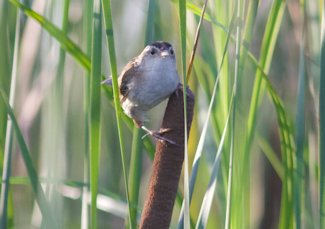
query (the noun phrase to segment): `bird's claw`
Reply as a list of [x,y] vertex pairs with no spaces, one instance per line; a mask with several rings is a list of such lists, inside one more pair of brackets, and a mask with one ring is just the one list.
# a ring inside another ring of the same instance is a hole
[[141,128],[147,132],[142,138],[143,140],[146,136],[150,135],[157,139],[157,140],[164,141],[165,141],[173,145],[175,145],[179,146],[180,145],[175,142],[169,139],[162,136],[161,134],[166,133],[170,131],[172,131],[172,129],[168,128],[164,129],[160,129],[160,131],[152,131],[148,129],[144,126],[141,126]]

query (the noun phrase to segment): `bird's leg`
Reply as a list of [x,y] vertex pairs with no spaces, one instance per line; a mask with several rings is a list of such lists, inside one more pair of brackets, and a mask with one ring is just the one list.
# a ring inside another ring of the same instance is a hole
[[142,124],[141,129],[145,130],[147,134],[142,137],[143,138],[147,136],[148,135],[150,135],[161,141],[165,141],[169,143],[174,145],[178,145],[177,143],[169,139],[162,136],[160,135],[163,133],[165,133],[171,131],[171,129],[164,129],[160,131],[152,131],[148,129],[148,128],[143,125]]
[[150,135],[157,139],[161,141],[165,141],[169,143],[174,145],[178,145],[177,143],[169,139],[162,136],[160,135],[162,134],[170,131],[173,129],[168,128],[162,129],[159,131],[154,131],[150,130],[146,127],[144,125],[143,121],[138,121],[140,120],[133,119],[134,122],[137,127],[143,129],[146,133],[142,138],[142,139],[146,137],[148,135]]

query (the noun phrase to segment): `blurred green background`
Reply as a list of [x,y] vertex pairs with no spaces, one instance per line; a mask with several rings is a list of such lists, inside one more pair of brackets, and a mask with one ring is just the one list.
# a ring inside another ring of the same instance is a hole
[[[117,1],[81,0],[35,1],[0,0],[0,165],[2,177],[0,208],[1,217],[0,228],[135,228],[139,221],[151,173],[155,141],[149,137],[142,139],[144,133],[135,128],[131,120],[121,113],[120,108],[115,112],[112,89],[98,84],[102,79],[120,72],[126,63],[141,52],[145,45],[157,40],[167,41],[175,47],[180,79],[185,75],[184,63],[188,68],[203,7],[205,1],[187,1],[129,0]],[[325,228],[325,140],[324,125],[325,111],[321,101],[324,96],[324,46],[321,37],[324,2],[313,0],[305,1],[209,0],[202,23],[192,71],[188,83],[197,98],[188,147],[189,169],[192,178],[196,174],[190,208],[190,227],[206,228]],[[182,174],[170,228],[182,227],[179,223],[185,179]],[[149,113],[147,125],[151,130],[159,129],[166,105],[165,101]],[[200,156],[196,169],[192,166],[195,155]],[[212,194],[207,191],[208,183]],[[13,112],[8,118],[12,106]],[[186,11],[186,16],[179,13]]]

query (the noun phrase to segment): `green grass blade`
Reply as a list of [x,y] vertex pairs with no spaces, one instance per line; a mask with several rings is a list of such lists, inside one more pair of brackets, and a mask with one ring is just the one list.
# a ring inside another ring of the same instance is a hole
[[102,17],[101,0],[95,0],[93,3],[93,19],[92,42],[92,52],[91,56],[92,62],[90,84],[90,114],[89,124],[90,138],[89,150],[90,156],[90,179],[91,201],[91,228],[96,229],[97,227],[97,198],[98,186],[99,166],[100,144],[100,131],[101,127],[100,122],[100,99],[101,77],[101,66],[102,44]]
[[51,209],[47,201],[43,190],[40,184],[39,180],[38,175],[32,161],[31,155],[26,144],[23,136],[16,119],[12,109],[8,101],[8,99],[3,89],[0,89],[0,92],[2,100],[5,103],[8,114],[11,120],[15,135],[21,151],[21,154],[23,158],[31,184],[32,189],[36,199],[36,201],[44,218],[44,223],[47,228],[58,228],[57,223],[53,218],[53,214],[51,213]]
[[52,36],[57,40],[58,40],[64,50],[65,50],[73,56],[80,64],[88,69],[90,69],[90,63],[89,59],[75,43],[64,34],[64,32],[54,25],[49,21],[25,5],[21,3],[17,0],[9,0],[13,5],[17,7],[21,10],[28,16],[32,18],[38,22],[45,30],[49,32],[51,36]]
[[186,70],[186,0],[179,0],[178,11],[179,9],[180,33],[180,38],[182,71],[181,70],[182,76],[183,88],[184,110],[184,228],[190,228],[190,212],[189,207],[190,209],[189,202],[189,179],[188,156],[188,148],[187,141],[188,143],[187,120],[187,98],[186,93],[187,89]]
[[319,184],[320,206],[320,228],[325,228],[325,102],[324,104],[325,96],[325,4],[323,0],[322,5],[322,15],[321,38],[321,61],[320,78],[319,101],[319,131],[320,129],[319,138],[319,166],[320,170],[319,175]]
[[[90,178],[89,171],[90,171],[89,166],[89,143],[90,139],[89,134],[89,128],[88,121],[89,123],[90,110],[89,106],[90,102],[90,73],[86,69],[85,73],[86,77],[84,77],[84,97],[83,101],[84,119],[85,132],[84,135],[84,164],[83,179],[84,183],[89,182],[89,176]],[[83,27],[84,31],[83,32],[85,40],[84,42],[86,47],[86,52],[89,56],[91,52],[92,18],[92,10],[93,12],[92,0],[87,0],[84,7],[85,16],[84,17]],[[80,225],[81,223],[81,229],[89,229],[89,215],[88,198],[87,193],[89,190],[89,186],[83,186],[82,193],[81,220]]]
[[138,203],[139,195],[141,179],[142,163],[142,139],[141,141],[142,132],[140,129],[135,126],[134,127],[133,133],[132,146],[130,164],[129,179],[130,201],[131,209],[130,214],[131,222],[134,224],[130,225],[130,228],[137,228],[137,223]]
[[109,48],[110,66],[112,77],[113,90],[114,100],[115,111],[117,123],[119,140],[121,157],[122,161],[122,168],[123,172],[126,196],[128,206],[129,218],[130,225],[134,225],[130,216],[131,214],[131,209],[129,195],[128,180],[126,170],[125,162],[125,158],[124,137],[122,131],[121,114],[123,113],[119,102],[118,78],[117,69],[115,49],[114,40],[113,27],[111,9],[111,5],[110,0],[103,0],[103,5],[104,17],[106,36],[108,47]]
[[[231,116],[232,120],[231,124],[230,139],[230,156],[229,160],[228,179],[227,198],[226,211],[225,228],[228,228],[227,229],[231,227],[231,216],[233,196],[232,192],[233,178],[233,165],[235,153],[235,133],[236,127],[235,123],[236,119],[237,99],[237,84],[239,72],[240,58],[241,35],[241,27],[239,23],[237,23],[236,30],[236,40],[235,53],[236,57],[235,62],[235,68],[233,88],[233,108]],[[237,12],[237,17],[240,21],[242,17],[241,16],[241,1],[237,0],[236,6],[234,12],[238,11]],[[212,198],[211,196],[211,200],[212,202]]]

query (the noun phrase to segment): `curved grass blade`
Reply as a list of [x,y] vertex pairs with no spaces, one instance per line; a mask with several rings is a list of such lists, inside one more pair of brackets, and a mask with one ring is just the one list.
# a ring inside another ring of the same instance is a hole
[[28,16],[34,19],[35,20],[47,31],[56,39],[58,40],[64,50],[65,50],[73,56],[82,66],[86,67],[86,69],[90,70],[90,63],[89,59],[75,43],[64,34],[64,32],[50,22],[39,14],[32,10],[32,9],[21,3],[17,0],[9,0],[12,4],[20,9]]
[[90,179],[91,201],[91,228],[97,228],[97,200],[98,186],[99,166],[100,144],[100,134],[101,130],[100,119],[100,98],[101,76],[102,37],[102,23],[101,0],[95,0],[93,3],[93,19],[92,42],[92,49],[91,58],[92,62],[90,78],[90,84],[89,125],[89,135],[90,171]]
[[259,72],[258,76],[264,81],[263,82],[270,96],[271,100],[275,107],[279,129],[281,144],[281,151],[284,168],[284,177],[283,182],[281,204],[280,223],[279,228],[288,228],[288,225],[292,224],[293,218],[293,174],[294,146],[293,128],[291,122],[286,113],[283,103],[281,99],[278,95],[267,77],[267,75],[259,65],[256,59],[250,54],[248,55]]
[[34,166],[27,146],[12,109],[8,101],[8,99],[3,89],[0,89],[0,94],[3,102],[5,103],[8,114],[11,120],[12,124],[21,152],[27,171],[31,184],[32,189],[36,199],[36,201],[44,218],[44,223],[47,228],[58,228],[57,222],[55,221],[51,212],[51,209],[49,205],[39,181],[38,175]]
[[117,69],[115,49],[114,40],[113,27],[111,9],[111,5],[110,0],[105,0],[101,3],[103,3],[104,18],[107,43],[108,44],[110,61],[110,65],[112,77],[113,91],[113,96],[115,108],[117,123],[119,140],[121,157],[122,161],[122,168],[123,172],[125,189],[128,208],[128,214],[130,225],[135,225],[131,218],[131,209],[129,195],[128,180],[126,170],[125,162],[125,158],[124,137],[122,131],[121,114],[123,113],[119,102],[118,82],[117,79],[118,78]]

